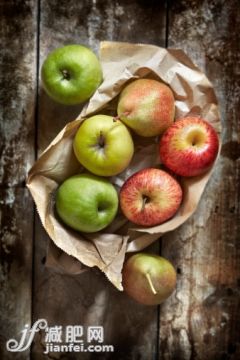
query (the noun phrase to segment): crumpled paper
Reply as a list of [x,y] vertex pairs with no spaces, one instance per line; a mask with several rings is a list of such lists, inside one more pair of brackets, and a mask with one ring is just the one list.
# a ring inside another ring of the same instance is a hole
[[[133,252],[141,250],[148,246],[166,232],[174,230],[186,221],[195,211],[211,173],[212,168],[202,176],[180,179],[184,195],[180,209],[174,217],[161,225],[148,228],[139,227],[131,223],[119,212],[112,224],[100,232],[92,234],[79,233],[64,226],[57,218],[54,206],[54,201],[56,190],[65,179],[83,170],[77,161],[73,152],[72,143],[77,130],[85,118],[97,113],[106,114],[115,116],[118,95],[129,80],[143,77],[161,80],[170,85],[175,97],[176,119],[189,115],[201,116],[211,123],[219,134],[221,130],[220,119],[216,97],[212,85],[205,75],[196,67],[183,51],[174,49],[166,49],[151,45],[113,42],[102,42],[100,48],[100,59],[103,70],[103,82],[80,114],[77,119],[67,124],[51,143],[31,169],[28,176],[27,185],[34,199],[43,225],[51,239],[48,250],[47,265],[57,267],[59,271],[74,274],[80,273],[88,267],[96,266],[104,272],[109,280],[120,290],[122,290],[122,277],[121,272],[126,252]],[[160,161],[158,154],[158,138],[143,138],[133,134],[135,153],[132,161],[127,169],[117,176],[110,178],[111,182],[119,189],[123,183],[130,175],[143,168],[150,167],[159,167]]]

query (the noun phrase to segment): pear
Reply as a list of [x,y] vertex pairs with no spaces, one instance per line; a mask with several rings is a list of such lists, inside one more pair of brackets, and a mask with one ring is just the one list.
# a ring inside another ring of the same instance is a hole
[[139,135],[146,137],[156,136],[162,134],[174,121],[175,110],[174,97],[172,90],[165,84],[159,81],[148,79],[139,79],[132,82],[125,87],[121,93],[119,99],[117,109],[118,118]]
[[176,272],[172,264],[166,259],[155,254],[141,253],[137,253],[129,258],[124,264],[123,269],[123,287],[127,294],[138,302],[147,305],[156,305],[161,303],[169,297],[174,290],[176,285]]

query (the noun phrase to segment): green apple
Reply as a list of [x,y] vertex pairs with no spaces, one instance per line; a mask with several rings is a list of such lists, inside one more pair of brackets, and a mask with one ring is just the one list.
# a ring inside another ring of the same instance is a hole
[[118,207],[118,195],[116,190],[112,184],[106,179],[90,174],[83,173],[69,178],[63,182],[57,191],[56,198],[56,209],[59,216],[65,224],[76,230],[88,233],[96,232],[101,230],[111,223],[117,213]]
[[161,303],[171,295],[176,285],[176,271],[170,262],[164,258],[157,255],[145,253],[137,253],[129,258],[124,264],[123,269],[123,287],[127,294],[139,302],[146,305],[156,305]]
[[91,97],[102,81],[102,72],[100,63],[95,54],[88,48],[84,46],[75,44],[76,45],[68,45],[57,49],[51,52],[45,60],[41,70],[41,77],[43,86],[48,95],[56,101],[66,105],[72,105],[82,103]]
[[75,154],[80,163],[87,169],[96,175],[105,176],[113,176],[123,171],[129,164],[132,158],[134,151],[133,141],[130,133],[127,127],[119,120],[115,120],[113,117],[105,115],[96,115],[85,120],[80,126],[75,136],[73,145]]

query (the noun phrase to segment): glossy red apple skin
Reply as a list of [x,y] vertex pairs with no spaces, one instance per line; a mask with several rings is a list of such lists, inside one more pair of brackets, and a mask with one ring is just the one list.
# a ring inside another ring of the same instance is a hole
[[160,158],[164,165],[172,171],[180,176],[189,177],[200,175],[206,172],[213,164],[218,154],[219,144],[218,136],[215,130],[208,122],[201,118],[195,117],[187,117],[178,120],[167,129],[160,140],[159,153],[160,151]]
[[167,299],[173,292],[176,286],[176,272],[172,264],[166,259],[155,254],[141,253],[137,253],[132,256],[124,263],[123,270],[123,286],[124,290],[127,294],[138,302],[145,305],[156,305],[161,303]]
[[126,180],[120,191],[120,205],[123,213],[129,220],[138,225],[147,226],[153,226],[161,224],[172,217],[178,209],[182,200],[182,190],[180,185],[173,177],[163,170],[152,168],[147,168],[139,171]]

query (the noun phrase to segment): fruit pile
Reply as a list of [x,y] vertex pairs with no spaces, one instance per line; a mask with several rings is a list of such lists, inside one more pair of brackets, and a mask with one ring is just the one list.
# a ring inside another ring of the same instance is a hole
[[[73,143],[73,147],[76,158],[85,169],[83,172],[67,179],[58,188],[56,196],[56,208],[58,216],[64,224],[78,231],[88,233],[97,232],[107,227],[115,218],[119,207],[126,218],[133,223],[145,227],[159,225],[173,217],[179,209],[184,195],[180,183],[181,177],[189,177],[202,175],[212,166],[217,155],[219,146],[218,135],[212,126],[204,119],[192,116],[174,120],[175,114],[174,95],[170,87],[160,81],[143,78],[129,82],[120,93],[115,116],[98,114],[84,120],[77,131]],[[52,98],[66,104],[71,104],[85,100],[96,90],[102,77],[99,64],[89,49],[72,45],[68,49],[67,54],[62,50],[49,55],[42,68],[42,78],[44,87]],[[125,262],[123,270],[123,286],[126,292],[138,301],[147,304],[159,304],[170,295],[176,285],[176,273],[171,264],[164,258],[154,255],[137,253]],[[145,168],[131,175],[124,183],[118,193],[109,178],[118,174],[130,167],[134,151],[134,136],[151,137],[159,142],[159,152],[162,168]],[[59,78],[62,86],[56,88],[56,82],[51,85],[51,72],[60,68],[55,63],[66,56]],[[79,70],[72,69],[69,61],[76,56]],[[96,81],[94,85],[92,73],[95,74]],[[68,84],[73,77],[74,82]],[[83,58],[84,64],[80,65]]]

